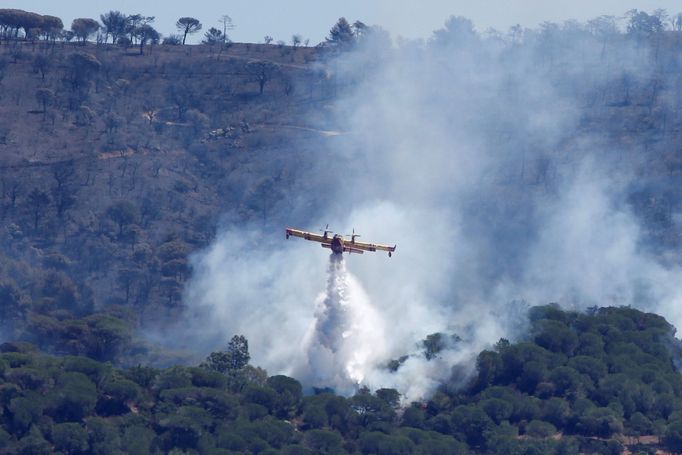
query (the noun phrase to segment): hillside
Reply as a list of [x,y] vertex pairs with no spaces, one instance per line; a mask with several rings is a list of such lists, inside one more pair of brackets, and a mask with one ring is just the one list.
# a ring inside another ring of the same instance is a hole
[[[7,40],[0,44],[1,85],[0,130],[2,217],[0,278],[5,339],[30,341],[53,353],[89,355],[99,360],[119,360],[122,353],[154,357],[139,341],[130,342],[141,327],[164,327],[185,311],[182,293],[190,272],[188,258],[212,242],[220,225],[256,225],[261,232],[277,231],[292,220],[302,224],[319,218],[329,208],[343,207],[344,194],[357,202],[374,197],[364,187],[377,176],[365,175],[365,169],[387,169],[392,156],[367,153],[364,146],[372,137],[345,135],[348,101],[382,75],[383,47],[360,50],[357,61],[324,47],[309,48],[259,44],[180,46],[147,46],[141,56],[137,48],[64,42]],[[568,30],[527,31],[526,43],[481,54],[478,70],[535,72],[561,99],[552,107],[542,94],[519,104],[519,93],[533,93],[522,78],[493,82],[492,90],[458,78],[451,83],[471,84],[471,103],[462,117],[463,129],[481,130],[478,146],[494,152],[495,165],[482,178],[482,183],[463,197],[464,232],[484,236],[482,258],[511,269],[491,274],[514,273],[527,242],[543,230],[532,226],[538,203],[556,197],[586,155],[608,164],[609,172],[636,176],[620,197],[641,224],[640,246],[666,262],[678,263],[682,124],[678,55],[679,32],[666,32],[639,46],[633,61],[630,37],[614,34],[592,54],[595,37]],[[528,130],[536,115],[564,116],[570,107],[578,115],[559,132],[542,128]],[[449,23],[432,45],[437,52],[463,52],[447,41],[459,23]],[[500,250],[490,246],[504,238],[518,238],[506,244],[502,261],[484,255]],[[435,119],[418,119],[411,135],[434,123]],[[506,68],[516,58],[529,60],[529,68]],[[474,55],[486,42],[465,41]],[[580,59],[580,68],[565,71]],[[390,182],[410,176],[388,176]],[[512,104],[519,112],[501,110]]]
[[[228,215],[242,221],[255,220],[269,226],[269,206],[280,202],[293,187],[307,184],[295,178],[306,158],[327,136],[319,126],[303,122],[304,113],[328,100],[328,82],[313,67],[319,51],[270,45],[234,44],[225,49],[208,46],[155,46],[143,55],[115,46],[6,42],[0,46],[2,73],[1,141],[2,233],[2,274],[3,318],[8,338],[31,340],[57,353],[87,354],[103,360],[116,358],[120,341],[130,336],[130,328],[176,318],[181,310],[180,294],[188,274],[187,255],[211,242],[221,216]],[[87,345],[87,335],[103,320],[114,341],[105,349]],[[266,78],[260,95],[258,78]]]

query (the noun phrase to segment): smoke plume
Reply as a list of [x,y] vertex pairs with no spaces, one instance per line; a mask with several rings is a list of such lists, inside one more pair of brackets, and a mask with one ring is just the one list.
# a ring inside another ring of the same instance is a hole
[[[249,339],[254,362],[270,372],[297,375],[308,386],[330,386],[351,394],[354,384],[397,388],[407,400],[423,398],[445,381],[460,385],[472,371],[476,354],[501,338],[524,337],[526,307],[553,302],[576,310],[595,305],[629,305],[658,312],[677,325],[682,324],[682,272],[673,262],[663,263],[629,201],[636,185],[642,186],[642,144],[648,140],[627,125],[639,108],[621,108],[648,96],[643,81],[651,81],[659,57],[638,44],[619,38],[607,43],[601,36],[573,30],[568,26],[525,32],[525,36],[479,36],[465,19],[452,19],[428,42],[402,42],[391,48],[376,30],[352,52],[342,54],[323,64],[338,98],[303,119],[309,127],[342,133],[320,139],[319,153],[304,157],[306,165],[290,193],[291,205],[274,209],[268,226],[227,225],[211,247],[193,258],[194,274],[185,299],[201,336],[192,338],[199,349],[214,349],[232,333],[242,333]],[[285,225],[309,230],[328,222],[344,234],[355,228],[364,240],[398,245],[396,255],[368,254],[326,264],[324,252],[309,241],[282,239]],[[422,339],[439,332],[452,339],[434,358],[426,359]],[[663,83],[657,93],[657,103],[663,108],[674,98]],[[387,368],[388,361],[403,358],[397,370]]]

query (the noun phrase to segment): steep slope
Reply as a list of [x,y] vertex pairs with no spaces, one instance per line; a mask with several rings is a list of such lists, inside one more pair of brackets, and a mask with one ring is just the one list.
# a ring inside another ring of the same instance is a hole
[[[2,282],[6,338],[27,338],[63,353],[88,354],[103,359],[118,356],[118,350],[98,354],[82,340],[93,324],[78,318],[103,311],[131,326],[175,318],[181,309],[180,293],[188,274],[187,255],[211,241],[220,217],[226,214],[238,220],[254,220],[268,226],[270,206],[280,202],[297,182],[295,177],[306,156],[328,136],[303,120],[303,113],[328,99],[325,78],[312,68],[318,50],[264,45],[235,44],[225,49],[208,46],[149,48],[146,55],[114,46],[8,42],[1,43],[3,102],[0,111],[2,211]],[[128,334],[116,333],[113,338],[127,339]]]

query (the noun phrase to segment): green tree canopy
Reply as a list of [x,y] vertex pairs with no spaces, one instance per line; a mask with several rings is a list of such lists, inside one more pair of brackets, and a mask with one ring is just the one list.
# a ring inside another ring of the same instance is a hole
[[183,33],[182,45],[185,45],[187,35],[195,33],[202,29],[202,25],[198,19],[190,17],[180,17],[176,23],[176,27],[179,31]]
[[76,37],[80,39],[84,45],[86,40],[98,31],[100,27],[100,25],[96,20],[88,18],[77,18],[73,20],[71,25],[71,29]]

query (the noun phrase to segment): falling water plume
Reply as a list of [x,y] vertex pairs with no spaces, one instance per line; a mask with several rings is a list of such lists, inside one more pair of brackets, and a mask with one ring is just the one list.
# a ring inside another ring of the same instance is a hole
[[317,299],[316,304],[315,320],[307,337],[307,372],[312,384],[319,387],[331,387],[341,393],[349,393],[363,382],[367,373],[384,354],[384,332],[383,323],[370,303],[366,293],[356,278],[348,271],[343,256],[331,253],[328,267],[327,288]]

